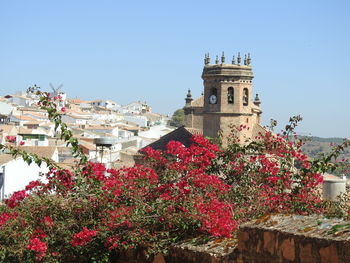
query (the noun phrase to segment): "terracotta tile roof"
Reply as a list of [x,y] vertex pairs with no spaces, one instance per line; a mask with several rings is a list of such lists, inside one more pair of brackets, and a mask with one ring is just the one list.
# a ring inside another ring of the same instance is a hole
[[13,117],[18,119],[21,120],[35,121],[37,120],[33,118],[28,116],[18,115],[13,115]]
[[19,130],[19,134],[32,134],[33,130],[34,129],[29,129],[24,127],[20,127]]
[[85,148],[90,151],[95,151],[96,149],[96,145],[92,143],[84,141],[80,140],[82,141],[79,141],[79,145]]
[[17,134],[17,128],[13,125],[0,125],[0,133],[5,133],[9,135],[13,135]]
[[200,97],[192,101],[191,104],[192,107],[203,107],[204,105],[204,96],[200,96]]
[[22,125],[27,125],[40,124],[43,122],[41,121],[30,121],[24,124]]
[[[48,116],[38,113],[34,112],[30,112],[26,113],[23,114],[26,114],[34,116],[34,119],[36,117],[46,119],[48,119]],[[26,115],[24,116],[30,117],[32,116],[28,116]]]
[[79,104],[84,102],[86,102],[80,99],[68,99],[67,101],[70,103],[75,104]]
[[69,110],[69,113],[72,115],[76,114],[77,115],[91,116],[91,114],[92,113],[79,111]]
[[40,130],[39,131],[35,129],[29,129],[24,127],[20,127],[18,130],[18,134],[40,134],[47,135],[44,131]]
[[57,148],[56,146],[20,146],[20,149],[27,151],[28,153],[37,154],[37,155],[42,157],[49,158],[51,159]]
[[95,130],[93,129],[97,130],[101,129],[102,130],[112,130],[118,127],[105,126],[99,125],[90,125],[86,127],[85,126],[85,130]]

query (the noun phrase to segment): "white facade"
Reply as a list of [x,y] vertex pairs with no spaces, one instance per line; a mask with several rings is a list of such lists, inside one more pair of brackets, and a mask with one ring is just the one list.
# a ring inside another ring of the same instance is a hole
[[169,128],[164,125],[157,125],[149,128],[149,130],[145,131],[140,131],[138,136],[152,139],[158,139],[170,132],[174,130]]
[[0,199],[8,198],[13,192],[23,190],[28,183],[36,180],[41,179],[40,174],[44,174],[49,171],[46,164],[44,162],[40,167],[33,162],[30,166],[20,158],[19,158],[8,161],[8,162],[0,165],[0,174],[1,172],[4,179],[3,187],[0,190]]
[[134,123],[138,125],[140,127],[147,127],[148,125],[148,121],[147,117],[143,116],[135,115],[125,115],[124,118],[125,121]]
[[9,115],[12,111],[13,110],[13,106],[12,106],[9,104],[4,102],[0,102],[0,115]]
[[87,119],[85,118],[81,118],[77,116],[76,116],[62,115],[62,121],[65,123],[71,123],[81,125],[86,125],[87,123]]
[[112,109],[119,106],[121,106],[116,103],[116,102],[109,100],[94,100],[96,101],[92,101],[88,103],[93,106],[103,107],[108,109]]

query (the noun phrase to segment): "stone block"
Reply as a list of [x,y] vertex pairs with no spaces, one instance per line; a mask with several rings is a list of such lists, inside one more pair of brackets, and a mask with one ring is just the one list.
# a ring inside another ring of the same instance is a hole
[[339,261],[337,249],[335,245],[334,244],[330,244],[332,245],[326,247],[320,248],[319,252],[321,260],[321,263],[340,263]]
[[245,242],[249,240],[249,233],[243,231],[239,231],[238,234],[238,249],[241,251],[247,250],[247,248]]
[[313,260],[312,249],[312,244],[309,243],[309,244],[302,245],[301,243],[299,246],[299,259],[301,263],[315,263],[314,258]]
[[275,250],[275,234],[271,232],[264,232],[263,236],[264,242],[264,250],[269,252],[272,256],[274,254]]
[[153,263],[166,263],[166,262],[163,255],[161,254],[157,254],[154,258],[152,262]]
[[286,259],[290,261],[294,261],[295,259],[295,246],[294,239],[292,238],[287,238],[282,241],[281,248],[282,256]]

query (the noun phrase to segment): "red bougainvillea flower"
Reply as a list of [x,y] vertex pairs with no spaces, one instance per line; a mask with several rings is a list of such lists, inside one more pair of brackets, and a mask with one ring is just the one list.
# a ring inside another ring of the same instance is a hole
[[38,180],[34,181],[31,181],[25,188],[26,191],[30,191],[36,187],[41,185],[40,181]]
[[36,252],[36,254],[38,261],[41,261],[43,257],[44,257],[47,250],[47,244],[36,237],[37,238],[32,238],[29,240],[29,244],[25,247],[28,249]]
[[7,142],[12,143],[16,142],[16,137],[14,136],[6,136],[5,139]]
[[54,226],[54,223],[51,217],[50,216],[46,216],[42,221],[46,226],[50,227]]
[[93,237],[97,235],[97,231],[95,230],[89,230],[88,228],[84,227],[83,226],[83,230],[73,236],[73,238],[71,242],[72,246],[76,247],[77,246],[83,246],[91,241]]
[[2,212],[4,213],[0,214],[0,228],[8,221],[11,219],[13,219],[17,217],[18,215],[15,211],[14,213]]
[[42,229],[38,228],[37,227],[31,236],[31,238],[36,238],[43,239],[47,237],[47,236],[43,231]]
[[20,191],[14,192],[11,197],[7,200],[6,201],[7,206],[11,208],[13,208],[17,206],[24,198],[28,196],[28,193],[27,195],[26,190],[22,190]]

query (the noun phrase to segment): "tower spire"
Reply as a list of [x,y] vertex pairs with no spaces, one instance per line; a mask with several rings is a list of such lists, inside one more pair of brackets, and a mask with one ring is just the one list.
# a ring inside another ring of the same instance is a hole
[[219,64],[219,60],[217,55],[216,57],[215,64]]
[[222,52],[221,61],[222,64],[226,63],[225,62],[225,57],[224,52]]
[[244,65],[247,65],[247,55],[245,53],[244,61]]
[[235,59],[235,56],[233,56],[232,61],[233,66],[236,62]]
[[254,100],[254,104],[257,106],[259,106],[261,103],[258,95],[257,93]]
[[250,53],[248,53],[247,64],[248,65],[252,64],[251,63],[251,60]]
[[189,105],[193,99],[192,98],[191,90],[189,88],[188,91],[187,95],[185,99],[186,103],[186,105]]
[[241,61],[240,51],[239,53],[238,51],[237,64],[240,65]]

